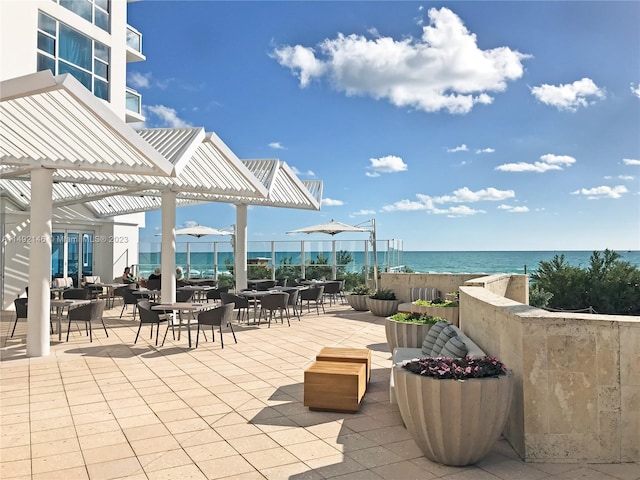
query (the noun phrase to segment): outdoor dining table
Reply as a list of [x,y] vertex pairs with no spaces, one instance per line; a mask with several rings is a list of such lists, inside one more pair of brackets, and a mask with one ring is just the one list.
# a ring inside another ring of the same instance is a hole
[[151,307],[152,310],[165,311],[173,311],[178,313],[179,320],[178,331],[178,340],[180,340],[181,327],[183,322],[183,313],[187,313],[187,320],[186,324],[188,335],[188,344],[190,349],[192,345],[190,324],[192,317],[195,321],[195,312],[206,309],[208,307],[202,303],[180,302],[175,302],[173,303],[164,303],[156,304]]
[[56,307],[56,317],[58,333],[59,341],[61,341],[62,329],[62,318],[64,315],[64,309],[67,308],[67,315],[69,314],[69,310],[75,307],[88,304],[92,303],[90,300],[76,299],[57,299],[50,301],[51,308]]

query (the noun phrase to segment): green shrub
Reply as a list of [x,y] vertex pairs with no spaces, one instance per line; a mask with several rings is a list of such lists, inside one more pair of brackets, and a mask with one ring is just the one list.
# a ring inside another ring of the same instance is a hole
[[358,295],[371,295],[375,292],[365,284],[360,284],[355,286],[352,290],[351,294]]
[[397,299],[395,294],[392,290],[388,289],[378,289],[373,295],[369,295],[371,299],[386,300],[395,300]]
[[458,302],[449,300],[434,299],[433,301],[428,301],[419,299],[413,302],[413,303],[417,305],[424,306],[451,307],[458,307]]
[[442,318],[437,316],[431,316],[426,314],[422,314],[415,312],[410,313],[397,313],[388,318],[392,320],[400,322],[422,324],[434,324],[440,321],[447,321]]

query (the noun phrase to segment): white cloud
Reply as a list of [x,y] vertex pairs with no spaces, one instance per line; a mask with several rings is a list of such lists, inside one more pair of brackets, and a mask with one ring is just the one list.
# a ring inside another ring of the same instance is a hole
[[586,196],[590,199],[597,199],[605,197],[610,198],[620,198],[623,194],[628,192],[627,187],[620,185],[613,187],[605,186],[601,186],[588,189],[586,188],[582,188],[578,190],[570,193],[577,195],[582,195]]
[[515,197],[515,192],[511,190],[502,191],[491,187],[473,192],[468,187],[464,187],[455,191],[450,195],[435,197],[422,194],[416,194],[418,201],[413,201],[404,199],[389,205],[383,206],[382,211],[425,211],[433,214],[453,216],[464,216],[473,215],[487,212],[485,210],[473,209],[465,205],[454,205],[447,208],[441,208],[437,205],[448,203],[471,203],[483,201],[499,201]]
[[601,99],[605,98],[604,90],[599,88],[590,78],[583,78],[570,84],[562,84],[558,86],[545,84],[531,88],[532,94],[540,101],[545,104],[555,107],[560,110],[576,111],[578,107],[585,107],[594,102],[589,100],[590,98]]
[[447,148],[446,152],[453,153],[463,151],[467,151],[469,150],[466,144],[462,144],[462,145],[452,148]]
[[355,216],[373,215],[377,212],[374,210],[361,209],[361,210],[354,212],[350,215]]
[[633,83],[632,83],[630,88],[633,95],[639,98],[640,98],[640,83],[636,88]]
[[640,166],[640,159],[623,159],[623,163],[626,165],[636,166]]
[[189,228],[194,227],[199,225],[200,224],[196,221],[192,220],[189,220],[184,222],[184,227]]
[[329,207],[336,206],[340,206],[344,205],[344,201],[328,198],[323,198],[321,201],[321,205],[324,206]]
[[524,68],[521,61],[531,57],[504,46],[485,50],[478,48],[476,36],[467,29],[461,19],[450,8],[428,9],[429,25],[422,27],[422,37],[407,36],[401,40],[375,35],[371,39],[361,35],[338,34],[337,38],[323,40],[316,49],[299,45],[276,48],[270,56],[289,69],[298,77],[301,87],[306,87],[313,81],[326,77],[338,91],[344,92],[348,96],[369,96],[375,99],[384,99],[398,107],[407,107],[428,112],[446,111],[457,114],[469,113],[475,104],[489,104],[494,100],[489,93],[505,91],[508,82],[522,77]]
[[530,211],[528,207],[524,206],[512,206],[504,204],[502,204],[496,208],[507,211],[510,213],[525,213]]
[[631,181],[635,179],[635,177],[631,175],[620,175],[619,174],[618,179],[626,181]]
[[143,110],[147,119],[147,126],[160,127],[182,128],[191,126],[189,123],[179,118],[175,109],[161,105],[154,105],[150,106],[143,106]]
[[366,172],[366,176],[375,177],[380,176],[381,173],[393,173],[402,171],[406,171],[408,167],[400,157],[390,155],[379,158],[370,158],[371,165],[367,169],[371,171]]
[[495,170],[507,172],[531,172],[542,173],[551,170],[563,170],[563,167],[571,165],[576,162],[575,158],[570,156],[565,155],[545,154],[540,157],[540,162],[529,163],[525,162],[509,163],[500,165],[494,168]]
[[495,151],[495,149],[491,148],[485,148],[483,149],[478,149],[476,150],[476,154],[489,153],[494,153]]
[[308,170],[304,172],[301,171],[297,168],[295,166],[291,166],[292,171],[298,176],[316,177],[314,176],[316,176],[315,172],[311,170]]
[[133,88],[137,89],[148,88],[150,87],[151,79],[151,73],[144,74],[136,72],[132,72],[127,75],[127,84]]
[[280,142],[272,142],[267,145],[273,149],[286,150],[286,146],[285,148]]

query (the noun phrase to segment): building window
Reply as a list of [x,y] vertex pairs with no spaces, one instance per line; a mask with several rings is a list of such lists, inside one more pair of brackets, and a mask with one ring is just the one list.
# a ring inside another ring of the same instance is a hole
[[52,0],[57,3],[58,3],[65,8],[75,13],[86,20],[94,24],[105,31],[109,32],[110,6],[110,0]]
[[93,39],[44,14],[39,12],[38,27],[38,71],[51,70],[54,75],[70,73],[99,98],[109,101],[109,78],[110,48],[104,44]]

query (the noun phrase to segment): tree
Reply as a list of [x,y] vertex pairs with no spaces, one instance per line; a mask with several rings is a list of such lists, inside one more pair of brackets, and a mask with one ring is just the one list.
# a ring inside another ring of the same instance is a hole
[[532,288],[539,292],[551,293],[552,297],[548,299],[548,307],[561,310],[577,310],[591,307],[599,314],[615,314],[636,315],[640,314],[640,269],[627,262],[620,260],[620,255],[616,252],[607,249],[602,253],[595,251],[591,254],[589,268],[572,267],[566,263],[564,255],[556,256],[550,261],[540,261],[538,270],[531,275],[533,282]]

